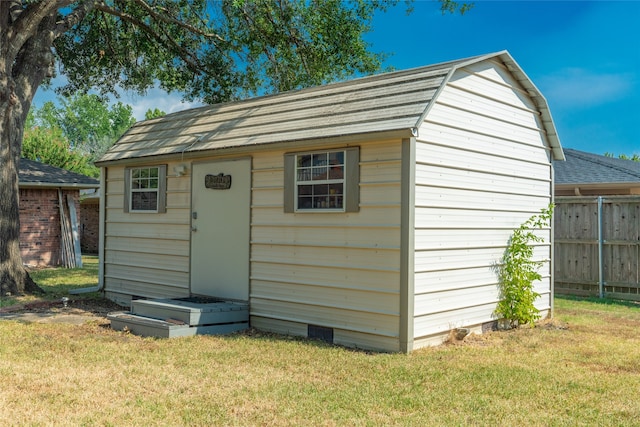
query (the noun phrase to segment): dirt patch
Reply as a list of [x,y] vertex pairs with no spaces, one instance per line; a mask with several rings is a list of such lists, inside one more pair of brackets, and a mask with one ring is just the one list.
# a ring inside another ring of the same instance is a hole
[[569,329],[569,325],[555,318],[549,318],[540,321],[536,323],[535,327],[538,328],[552,330],[565,330]]

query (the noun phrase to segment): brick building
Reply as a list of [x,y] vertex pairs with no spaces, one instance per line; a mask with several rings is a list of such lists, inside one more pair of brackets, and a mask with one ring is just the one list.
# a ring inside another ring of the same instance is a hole
[[62,258],[61,200],[64,216],[68,219],[72,217],[68,206],[73,205],[76,215],[76,226],[81,240],[82,229],[88,227],[82,227],[82,212],[79,208],[80,202],[80,189],[95,189],[99,187],[99,181],[93,178],[27,159],[21,159],[19,171],[20,225],[20,245],[21,253],[24,264],[32,266],[56,266],[61,264]]
[[99,250],[99,205],[100,199],[98,191],[85,195],[81,195],[80,206],[80,231],[81,239],[80,243],[83,254],[98,254]]

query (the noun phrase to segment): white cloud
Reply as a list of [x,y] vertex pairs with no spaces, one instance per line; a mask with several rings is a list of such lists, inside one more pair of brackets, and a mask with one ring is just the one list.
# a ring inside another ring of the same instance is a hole
[[633,84],[633,78],[631,74],[625,73],[598,74],[581,68],[566,68],[552,75],[540,78],[537,83],[543,93],[550,102],[565,107],[577,108],[601,105],[624,98],[631,92]]
[[158,109],[168,114],[174,112],[197,107],[202,106],[202,103],[194,102],[188,102],[182,101],[181,93],[173,93],[169,94],[164,90],[157,88],[149,89],[145,95],[131,94],[123,94],[120,99],[121,102],[131,105],[134,117],[138,120],[144,120],[145,113],[150,109]]
[[[157,87],[148,90],[146,94],[142,95],[133,92],[119,91],[120,97],[116,98],[112,96],[109,97],[111,103],[120,102],[130,105],[133,110],[133,115],[137,121],[144,120],[145,114],[148,110],[157,108],[167,114],[204,105],[198,102],[184,102],[180,93],[173,93],[169,94],[165,91]],[[67,82],[65,75],[60,75],[52,80],[51,87],[46,89],[43,87],[39,88],[33,102],[37,107],[41,107],[46,101],[51,101],[57,104],[58,95],[54,92],[55,88],[65,85]]]

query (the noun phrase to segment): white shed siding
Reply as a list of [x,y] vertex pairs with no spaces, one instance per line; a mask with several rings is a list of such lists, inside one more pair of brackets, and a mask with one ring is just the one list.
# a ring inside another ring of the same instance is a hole
[[360,147],[360,211],[353,213],[305,213],[285,214],[283,209],[284,151],[256,153],[253,159],[251,258],[251,278],[250,296],[252,325],[267,330],[305,335],[308,324],[334,328],[334,338],[337,343],[398,351],[400,267],[400,141],[364,142]]
[[[416,334],[414,344],[414,348],[416,348],[433,343],[441,343],[448,335],[451,330],[456,328],[482,324],[487,321],[487,314],[493,311],[495,307],[495,303],[491,302],[483,305],[477,304],[458,305],[455,310],[436,313],[426,316],[415,317],[414,327],[415,331],[420,331],[420,335]],[[457,315],[452,317],[452,311]]]
[[186,176],[177,177],[173,172],[174,163],[168,163],[167,168],[167,213],[124,213],[124,166],[109,166],[106,178],[105,234],[104,281],[106,291],[111,298],[126,304],[132,296],[151,298],[160,297],[181,297],[189,295],[190,184],[190,178]]
[[[457,70],[436,100],[419,130],[416,149],[414,319],[414,345],[418,347],[456,327],[475,327],[494,320],[493,312],[499,296],[495,266],[499,262],[513,229],[551,202],[551,168],[549,147],[534,103],[506,69],[495,63],[488,61]],[[538,302],[538,308],[549,309],[550,273],[548,262],[541,272],[543,279],[535,288],[542,296]],[[537,232],[547,240],[535,248],[535,259],[550,260],[550,229]]]

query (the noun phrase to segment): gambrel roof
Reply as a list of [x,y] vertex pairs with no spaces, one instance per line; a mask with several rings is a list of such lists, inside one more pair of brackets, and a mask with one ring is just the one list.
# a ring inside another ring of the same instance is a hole
[[99,188],[99,182],[97,179],[56,167],[29,159],[21,158],[19,166],[19,184],[20,188],[35,187],[64,188],[76,188],[80,189]]
[[402,71],[380,74],[353,80],[240,101],[219,104],[178,112],[159,118],[136,123],[100,160],[97,164],[151,156],[182,155],[188,153],[284,142],[300,142],[340,137],[344,138],[375,134],[380,137],[407,137],[416,136],[420,125],[440,92],[458,69],[483,61],[492,60],[500,63],[511,72],[538,109],[546,137],[555,159],[564,159],[562,149],[545,99],[507,51]]

